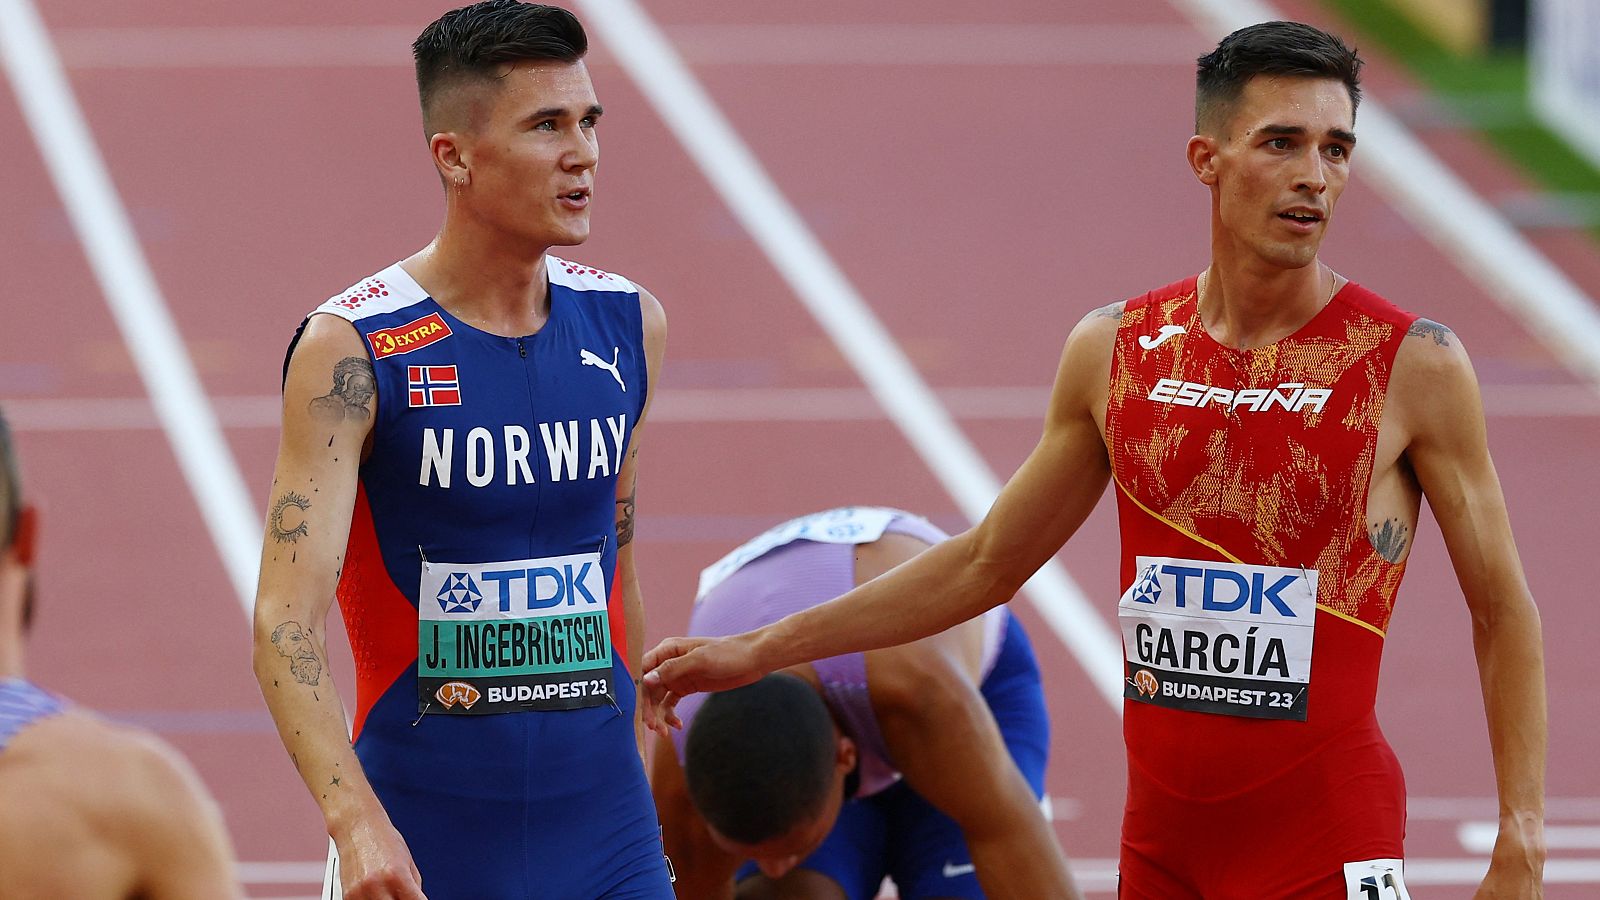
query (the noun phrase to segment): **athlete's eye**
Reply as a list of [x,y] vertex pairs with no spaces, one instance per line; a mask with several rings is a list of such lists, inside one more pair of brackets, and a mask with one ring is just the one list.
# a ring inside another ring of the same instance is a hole
[[539,130],[552,131],[556,129],[556,124],[554,120],[541,120],[533,125],[534,130]]
[[1342,145],[1336,144],[1328,147],[1327,151],[1329,155],[1337,159],[1344,159],[1348,157],[1349,153],[1348,149]]
[[593,128],[597,125],[598,117],[594,116],[585,116],[580,122],[580,126],[584,128]]
[[1273,149],[1278,150],[1287,150],[1290,146],[1290,139],[1285,137],[1280,137],[1268,141],[1267,145]]

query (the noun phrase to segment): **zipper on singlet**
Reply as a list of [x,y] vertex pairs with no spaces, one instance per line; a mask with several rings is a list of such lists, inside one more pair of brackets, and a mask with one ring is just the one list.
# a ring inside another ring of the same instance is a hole
[[524,341],[525,340],[521,337],[516,338],[516,342],[520,358],[526,359],[527,357]]

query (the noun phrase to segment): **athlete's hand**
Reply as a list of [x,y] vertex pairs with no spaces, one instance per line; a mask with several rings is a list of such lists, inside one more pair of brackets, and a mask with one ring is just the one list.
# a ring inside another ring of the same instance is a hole
[[426,900],[421,885],[422,880],[404,840],[385,818],[378,823],[365,818],[334,840],[339,852],[340,879],[344,900]]
[[644,656],[643,704],[646,725],[664,737],[670,736],[668,728],[683,728],[674,708],[680,698],[694,693],[727,690],[752,683],[765,673],[745,635],[723,638],[683,637],[665,639]]
[[1546,853],[1542,822],[1519,822],[1503,819],[1493,850],[1487,875],[1474,896],[1474,900],[1538,900],[1543,897],[1542,876]]

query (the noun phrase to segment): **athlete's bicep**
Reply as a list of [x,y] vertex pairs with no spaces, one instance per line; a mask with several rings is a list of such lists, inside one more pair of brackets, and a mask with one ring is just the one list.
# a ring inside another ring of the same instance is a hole
[[373,366],[351,324],[327,314],[312,317],[289,362],[284,388],[282,431],[267,508],[256,610],[258,638],[290,623],[316,627],[327,613],[343,563],[363,446],[372,429],[379,402]]

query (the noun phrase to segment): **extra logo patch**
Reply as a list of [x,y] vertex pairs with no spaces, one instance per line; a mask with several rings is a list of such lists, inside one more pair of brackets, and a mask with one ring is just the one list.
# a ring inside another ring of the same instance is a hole
[[367,335],[375,360],[415,351],[450,336],[452,332],[448,325],[437,312],[414,321],[392,328],[375,331]]
[[408,366],[408,404],[411,408],[437,406],[461,406],[462,394],[456,365],[438,366],[415,366]]
[[452,708],[459,702],[464,709],[470,709],[480,699],[481,695],[477,688],[471,684],[463,681],[449,681],[439,686],[435,693],[436,699],[448,709]]

